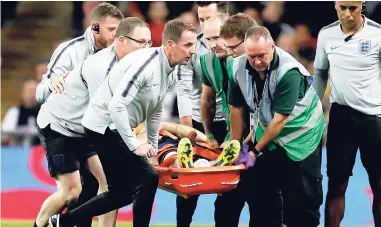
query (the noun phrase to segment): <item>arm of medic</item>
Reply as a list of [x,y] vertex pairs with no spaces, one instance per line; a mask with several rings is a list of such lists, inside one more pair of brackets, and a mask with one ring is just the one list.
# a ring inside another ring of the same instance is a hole
[[191,59],[187,65],[178,65],[177,70],[177,94],[178,110],[181,124],[191,127],[193,126],[192,123],[192,102],[193,86],[193,82],[194,70],[192,65],[192,61]]
[[162,102],[158,104],[154,111],[151,115],[147,117],[147,122],[146,126],[147,130],[147,140],[150,145],[152,145],[154,152],[155,153],[151,155],[156,155],[158,151],[158,141],[159,137],[160,123],[162,114],[163,100]]
[[255,147],[256,152],[262,152],[269,143],[276,139],[284,127],[288,120],[288,117],[292,112],[299,98],[301,88],[307,90],[306,86],[307,86],[304,82],[304,77],[298,70],[294,69],[286,73],[286,74],[281,80],[278,84],[275,90],[274,96],[274,100],[272,104],[275,112],[274,117],[266,128],[263,135],[259,140]]
[[[139,75],[137,78],[133,78],[133,76],[137,71],[136,67],[130,67],[127,71],[121,82],[119,84],[111,100],[108,108],[111,118],[123,140],[126,144],[130,151],[139,156],[144,156],[151,157],[155,153],[152,145],[147,143],[140,144],[136,137],[136,136],[129,123],[129,118],[128,107],[131,103],[140,89],[146,84],[146,81],[143,74]],[[112,75],[110,72],[109,79],[112,79]]]
[[62,51],[59,46],[54,52],[48,65],[47,73],[43,75],[42,80],[38,85],[36,89],[36,100],[40,103],[44,103],[51,93],[54,92],[61,93],[64,89],[64,78],[72,69],[73,71],[74,66],[70,57],[69,51]]
[[203,77],[202,78],[202,83],[201,105],[201,114],[203,125],[205,132],[209,139],[209,142],[208,142],[210,146],[219,146],[218,142],[217,141],[214,137],[211,130],[212,128],[212,124],[215,116],[216,108],[216,94],[212,87],[207,83]]

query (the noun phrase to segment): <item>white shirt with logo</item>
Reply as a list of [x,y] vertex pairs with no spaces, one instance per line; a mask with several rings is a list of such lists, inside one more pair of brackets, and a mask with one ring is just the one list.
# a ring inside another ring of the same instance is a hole
[[345,43],[345,38],[349,36],[343,32],[339,21],[325,27],[319,32],[317,51],[314,65],[315,69],[325,70],[329,70],[331,80],[331,89],[330,102],[348,106],[365,114],[374,115],[381,117],[381,25],[365,17],[364,27],[349,40]]

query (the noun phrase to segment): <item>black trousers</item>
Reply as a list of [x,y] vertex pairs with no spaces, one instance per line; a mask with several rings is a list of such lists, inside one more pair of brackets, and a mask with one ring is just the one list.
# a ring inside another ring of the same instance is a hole
[[152,208],[158,183],[158,175],[153,167],[145,157],[141,157],[134,154],[127,147],[117,131],[107,129],[104,136],[87,129],[85,131],[98,154],[102,164],[109,186],[109,192],[103,193],[91,199],[79,207],[68,212],[62,216],[62,224],[70,226],[76,225],[77,220],[101,215],[133,203],[133,214],[134,218],[133,223],[134,227],[148,227],[150,221]]
[[271,221],[275,214],[282,214],[282,213],[277,213],[275,205],[278,198],[277,194],[281,193],[282,197],[283,209],[283,223],[288,227],[315,227],[319,225],[320,221],[320,214],[319,209],[323,201],[322,188],[321,161],[321,146],[318,146],[314,152],[304,160],[297,162],[290,159],[284,149],[280,147],[271,151],[265,149],[262,156],[258,158],[255,167],[257,171],[253,174],[253,178],[255,185],[253,189],[253,193],[250,199],[252,204],[255,204],[253,213],[250,209],[251,219],[250,226],[261,227],[274,226],[274,221]]
[[339,180],[348,179],[352,174],[352,170],[355,163],[356,155],[359,148],[360,148],[360,155],[362,163],[366,170],[370,178],[374,178],[376,179],[381,177],[381,167],[379,163],[381,159],[381,117],[364,114],[347,106],[340,105],[336,103],[333,103],[330,112],[330,116],[328,128],[327,143],[327,174],[330,180]]

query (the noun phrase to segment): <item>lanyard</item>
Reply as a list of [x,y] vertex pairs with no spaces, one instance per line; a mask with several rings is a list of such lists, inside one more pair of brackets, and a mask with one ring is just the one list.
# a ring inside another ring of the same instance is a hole
[[267,86],[269,76],[266,75],[265,83],[264,84],[261,98],[259,101],[259,98],[256,83],[253,75],[252,77],[253,83],[252,81],[253,87],[253,92],[254,106],[254,110],[255,112],[259,111],[260,108],[262,103],[265,92],[265,90]]
[[254,76],[252,76],[253,83],[252,83],[254,107],[254,112],[251,112],[250,115],[250,129],[253,133],[252,138],[251,138],[253,143],[255,143],[256,133],[257,128],[259,123],[259,109],[260,109],[267,85],[269,76],[266,76],[265,82],[263,87],[262,96],[260,100],[259,100],[257,88]]

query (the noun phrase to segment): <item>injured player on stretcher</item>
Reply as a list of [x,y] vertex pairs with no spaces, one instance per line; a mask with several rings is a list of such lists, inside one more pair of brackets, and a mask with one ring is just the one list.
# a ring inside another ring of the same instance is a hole
[[[184,125],[166,122],[161,122],[160,129],[158,147],[159,148],[157,156],[151,159],[151,164],[157,164],[164,167],[183,168],[208,167],[217,166],[229,166],[234,164],[238,157],[241,149],[239,141],[235,140],[230,141],[222,148],[209,146],[207,136],[200,131]],[[138,140],[142,142],[146,142],[147,138],[144,128],[137,135]]]

